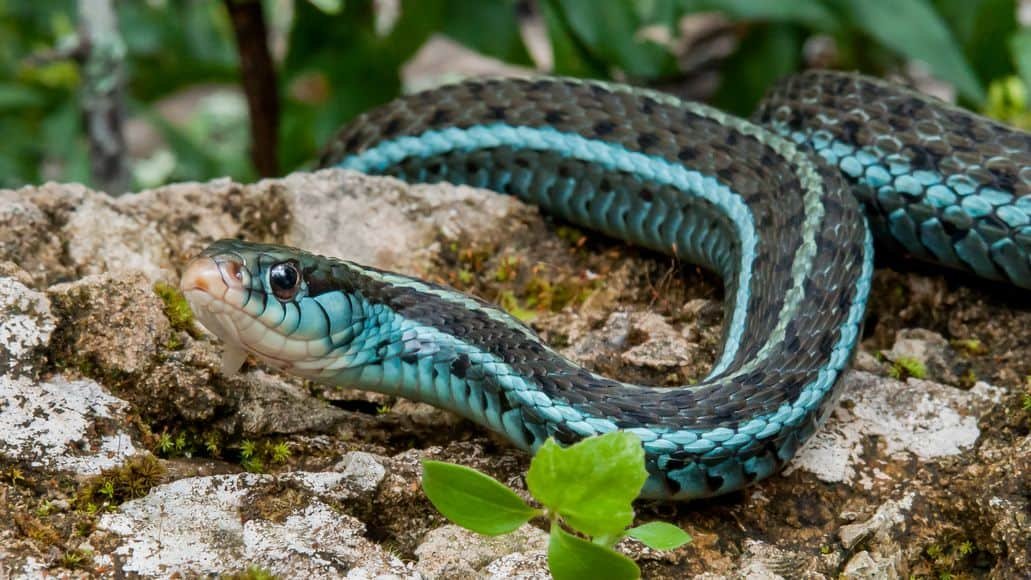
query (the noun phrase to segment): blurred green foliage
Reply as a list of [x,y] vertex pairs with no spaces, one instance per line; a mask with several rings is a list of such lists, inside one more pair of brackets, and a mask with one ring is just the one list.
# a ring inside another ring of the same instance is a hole
[[[716,106],[747,116],[772,81],[803,66],[805,44],[817,34],[833,40],[836,50],[832,66],[882,74],[912,60],[923,62],[933,75],[955,86],[963,104],[1027,127],[1027,92],[1031,82],[1031,31],[1018,26],[1015,0],[536,0],[399,0],[399,15],[391,23],[371,0],[264,0],[277,56],[282,112],[279,152],[282,166],[291,170],[311,161],[336,128],[362,111],[393,98],[402,91],[400,69],[433,33],[443,34],[479,52],[513,64],[533,66],[520,31],[520,6],[533,5],[548,34],[556,74],[620,79],[643,84],[675,82],[682,74],[678,59],[679,21],[690,14],[719,11],[731,21],[738,48],[720,67],[722,81],[712,100]],[[242,99],[202,100],[190,122],[171,123],[155,109],[163,99],[198,86],[239,82],[238,62],[230,23],[222,2],[202,0],[124,0],[116,3],[128,51],[130,113],[155,124],[169,150],[136,164],[137,185],[228,175],[244,181],[256,177],[249,161],[246,114]],[[0,187],[51,179],[88,182],[86,148],[77,101],[80,77],[76,63],[38,57],[71,41],[76,26],[75,0],[0,0],[0,134]]]

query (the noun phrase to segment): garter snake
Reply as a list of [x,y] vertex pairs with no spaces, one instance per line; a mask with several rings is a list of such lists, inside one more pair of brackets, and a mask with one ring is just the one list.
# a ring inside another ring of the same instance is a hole
[[886,82],[846,73],[810,72],[785,79],[766,97],[751,122],[657,92],[613,84],[557,78],[471,80],[407,96],[365,114],[343,129],[327,149],[321,165],[397,177],[406,181],[466,184],[516,196],[570,222],[713,269],[725,280],[726,318],[722,351],[710,374],[693,386],[663,388],[626,384],[588,371],[542,344],[531,330],[495,307],[440,285],[286,247],[225,240],[214,243],[184,273],[182,286],[201,322],[226,342],[225,369],[236,370],[248,352],[288,372],[326,383],[376,390],[454,410],[532,452],[550,436],[563,443],[621,428],[641,438],[649,474],[643,497],[686,499],[725,493],[776,473],[820,424],[835,402],[836,386],[856,347],[870,286],[874,237],[911,255],[1031,289],[1031,139],[1029,135]]

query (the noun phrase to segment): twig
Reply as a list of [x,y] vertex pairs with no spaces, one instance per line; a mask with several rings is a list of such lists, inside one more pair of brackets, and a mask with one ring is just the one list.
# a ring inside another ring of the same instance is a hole
[[268,177],[278,175],[278,160],[277,151],[279,120],[279,105],[276,75],[268,45],[268,33],[261,2],[253,0],[224,0],[235,33],[240,61],[242,80],[248,103],[251,131],[252,148],[251,153],[252,160],[260,175]]

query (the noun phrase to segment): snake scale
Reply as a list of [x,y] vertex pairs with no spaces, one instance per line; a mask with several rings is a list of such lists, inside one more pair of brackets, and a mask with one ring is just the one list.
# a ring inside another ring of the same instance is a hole
[[550,436],[563,444],[619,429],[635,433],[643,443],[649,475],[641,497],[690,500],[732,491],[777,472],[814,431],[835,403],[836,387],[859,339],[873,268],[873,239],[917,257],[1031,289],[1031,136],[901,87],[854,74],[815,70],[782,80],[766,97],[751,122],[661,93],[616,84],[556,78],[471,80],[400,98],[355,120],[328,146],[321,165],[394,176],[407,181],[466,184],[516,196],[568,221],[714,270],[724,278],[726,309],[723,349],[709,375],[693,386],[663,388],[626,384],[588,371],[542,344],[532,331],[497,308],[447,288],[405,276],[285,247],[225,240],[212,244],[183,274],[183,288],[201,322],[226,342],[225,369],[235,371],[248,353],[289,372],[323,382],[403,396],[455,411],[532,452]]

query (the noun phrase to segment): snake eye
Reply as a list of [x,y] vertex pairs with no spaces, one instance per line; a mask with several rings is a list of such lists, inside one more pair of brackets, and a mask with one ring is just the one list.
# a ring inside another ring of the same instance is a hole
[[299,288],[300,274],[295,264],[291,262],[281,262],[272,266],[269,271],[269,285],[274,295],[281,300],[289,300],[293,298]]

